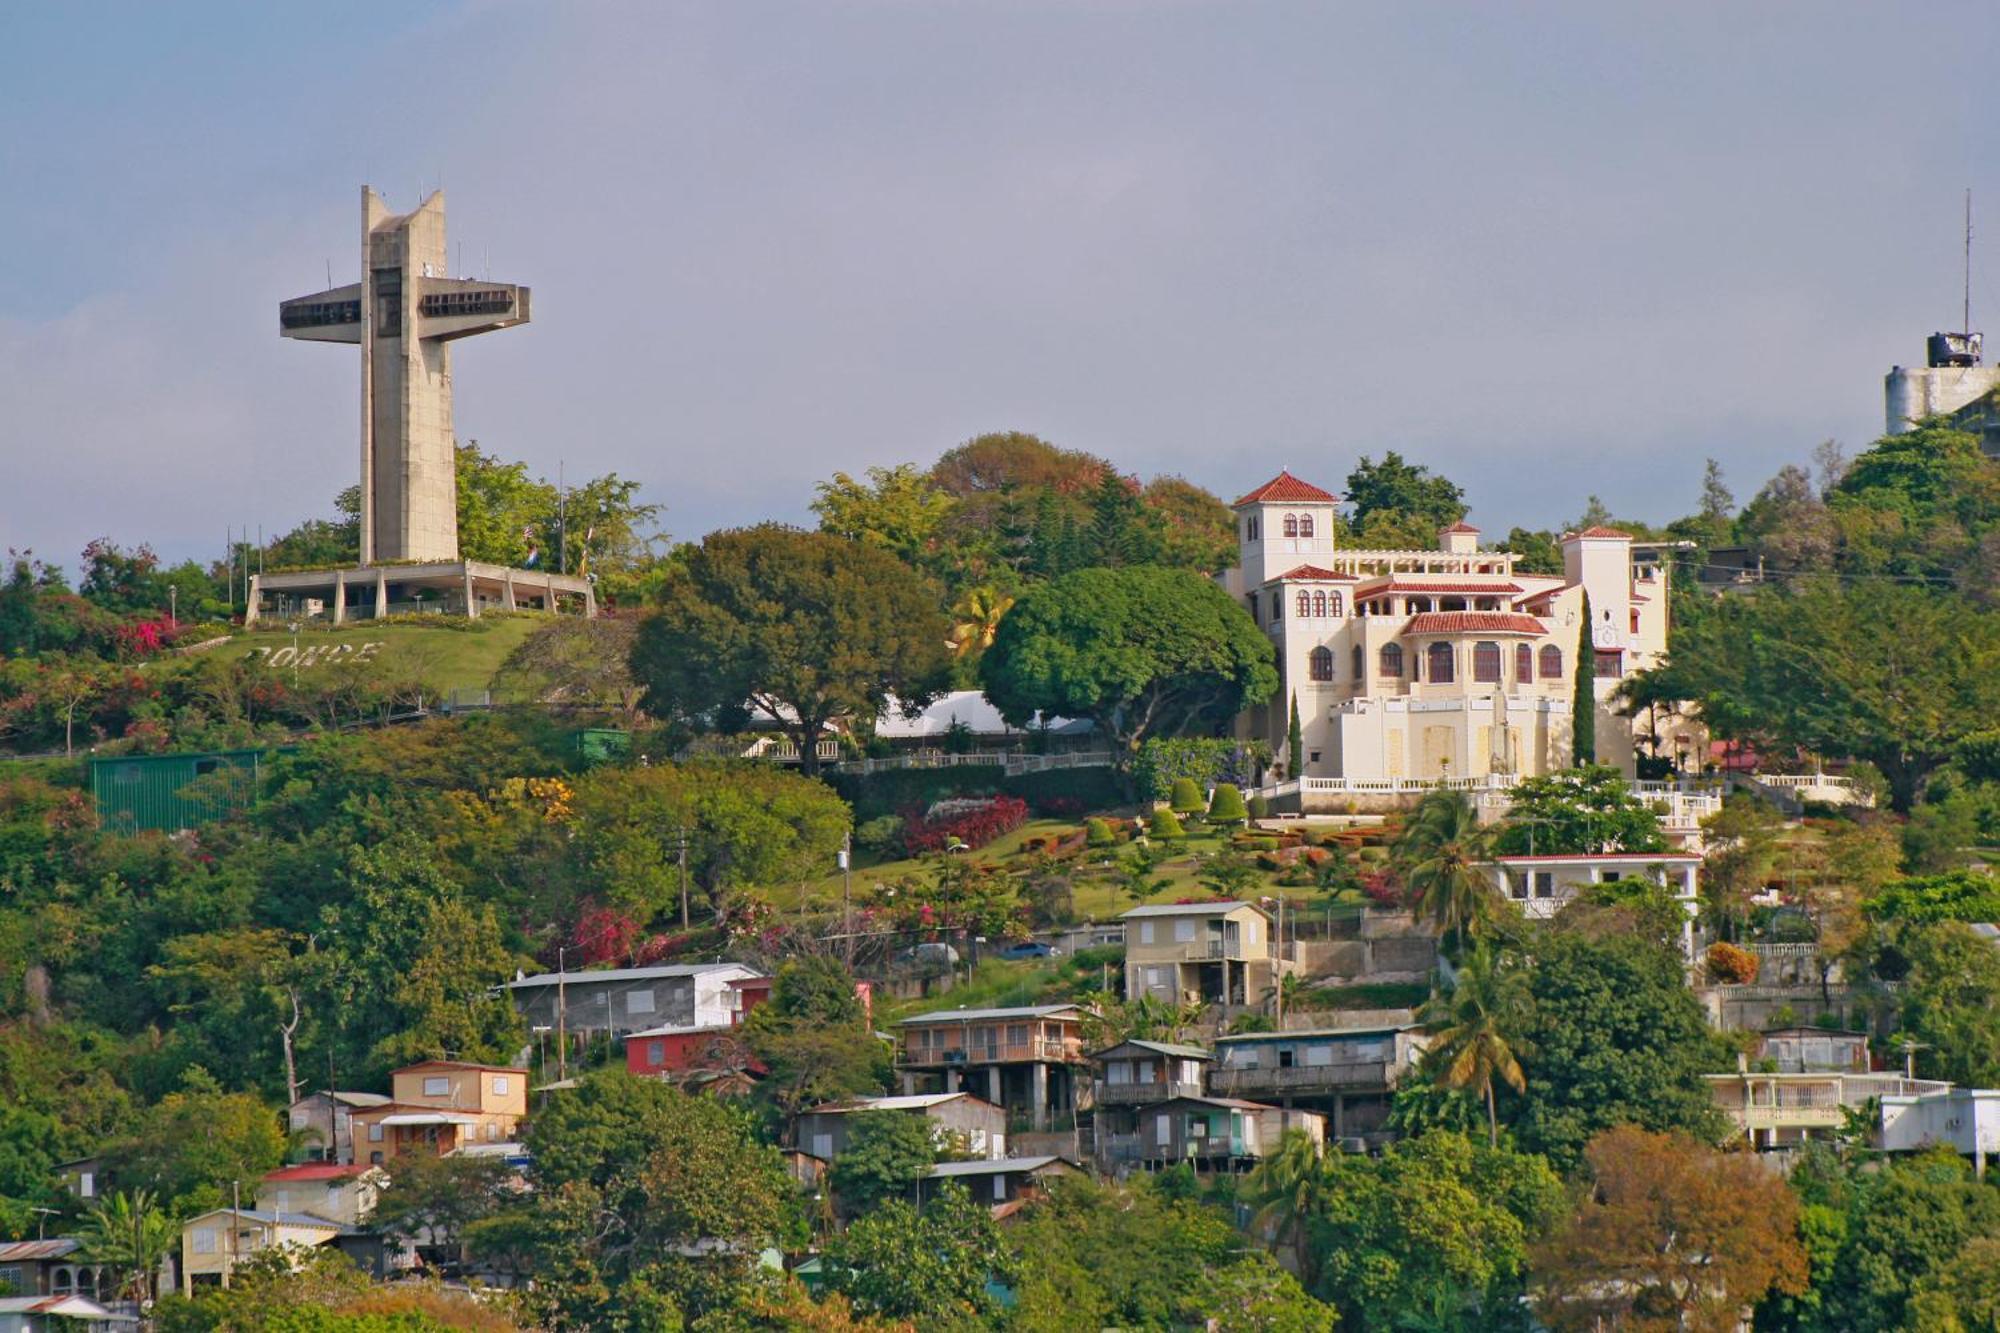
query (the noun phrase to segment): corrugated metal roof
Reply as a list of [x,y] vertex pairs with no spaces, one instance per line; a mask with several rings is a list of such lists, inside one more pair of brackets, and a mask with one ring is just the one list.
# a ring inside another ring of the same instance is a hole
[[338,1179],[359,1176],[372,1169],[368,1165],[356,1163],[304,1163],[267,1172],[261,1179],[279,1182]]
[[1059,1162],[1068,1165],[1073,1165],[1059,1155],[1036,1156],[941,1163],[933,1166],[928,1173],[932,1178],[949,1178],[958,1176],[1031,1172]]
[[668,965],[638,968],[606,969],[539,974],[520,978],[504,984],[508,990],[557,985],[559,981],[565,985],[687,977],[723,970],[735,970],[747,975],[756,975],[755,969],[740,963],[718,963]]
[[0,1263],[21,1262],[60,1258],[78,1250],[82,1244],[79,1239],[72,1237],[58,1237],[31,1241],[0,1243]]
[[1423,1025],[1416,1022],[1399,1024],[1377,1025],[1362,1027],[1251,1033],[1217,1036],[1216,1045],[1266,1043],[1297,1039],[1348,1038],[1389,1035],[1422,1029]]
[[961,1090],[956,1092],[852,1098],[809,1108],[804,1114],[840,1114],[927,1109],[941,1104],[962,1099],[987,1105],[993,1105],[967,1091]]
[[1247,907],[1260,912],[1264,910],[1256,904],[1237,900],[1208,902],[1163,904],[1136,907],[1121,914],[1120,919],[1189,915],[1210,915]]
[[899,1025],[913,1025],[939,1023],[952,1023],[969,1020],[1044,1017],[1077,1011],[1077,1006],[1072,1003],[1046,1006],[985,1009],[948,1010],[909,1017],[901,1020]]
[[[1179,1104],[1194,1104],[1221,1107],[1227,1109],[1265,1111],[1278,1111],[1286,1109],[1266,1104],[1232,1098],[1201,1096],[1179,1096],[1157,1104],[1161,1108]],[[1316,1112],[1292,1110],[1287,1114],[1320,1114]]]
[[1092,1058],[1101,1058],[1123,1047],[1132,1046],[1174,1057],[1200,1059],[1213,1059],[1212,1052],[1200,1047],[1138,1039],[1128,1039],[1094,1053]]

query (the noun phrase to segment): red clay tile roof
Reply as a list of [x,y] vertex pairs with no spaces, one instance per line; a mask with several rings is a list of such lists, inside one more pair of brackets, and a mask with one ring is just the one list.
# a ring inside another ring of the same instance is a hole
[[1354,582],[1358,579],[1356,575],[1331,571],[1305,563],[1278,577],[1277,581],[1331,581]]
[[1632,537],[1629,533],[1613,528],[1599,525],[1591,527],[1581,531],[1564,535],[1582,538],[1601,538],[1631,541]]
[[1529,615],[1506,612],[1430,612],[1413,615],[1404,629],[1405,634],[1426,635],[1473,633],[1515,634],[1537,636],[1547,633],[1547,628],[1538,618]]
[[1447,534],[1452,533],[1464,533],[1479,534],[1482,530],[1462,520],[1442,529],[1441,533]]
[[306,1163],[274,1170],[265,1174],[262,1178],[267,1181],[294,1181],[340,1179],[362,1174],[372,1168],[361,1164]]
[[1236,500],[1233,507],[1258,502],[1338,502],[1337,496],[1294,476],[1284,469],[1273,479]]
[[1520,585],[1510,582],[1481,583],[1468,580],[1414,577],[1391,575],[1371,580],[1357,591],[1359,595],[1373,595],[1381,592],[1404,591],[1423,593],[1463,594],[1518,595],[1524,592]]

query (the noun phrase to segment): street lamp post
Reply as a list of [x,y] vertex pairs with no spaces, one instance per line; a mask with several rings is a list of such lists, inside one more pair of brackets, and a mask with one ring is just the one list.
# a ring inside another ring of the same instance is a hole
[[288,627],[292,637],[294,687],[296,692],[299,684],[299,638],[301,627],[300,622],[292,621]]
[[177,585],[170,585],[169,589],[170,603],[170,628],[177,630]]

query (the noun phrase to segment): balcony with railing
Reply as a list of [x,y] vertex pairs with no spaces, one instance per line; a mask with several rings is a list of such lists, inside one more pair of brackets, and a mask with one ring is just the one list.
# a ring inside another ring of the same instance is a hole
[[1096,1104],[1100,1107],[1149,1105],[1179,1097],[1198,1097],[1205,1094],[1201,1080],[1160,1080],[1140,1082],[1114,1082],[1101,1079],[1096,1082]]
[[978,1042],[965,1046],[905,1046],[899,1063],[907,1067],[947,1069],[954,1067],[1019,1062],[1080,1063],[1085,1059],[1080,1039],[1032,1038],[1024,1041]]
[[1384,1061],[1351,1061],[1320,1065],[1216,1067],[1210,1071],[1209,1088],[1214,1095],[1240,1095],[1282,1093],[1306,1093],[1388,1089],[1401,1071],[1400,1066]]

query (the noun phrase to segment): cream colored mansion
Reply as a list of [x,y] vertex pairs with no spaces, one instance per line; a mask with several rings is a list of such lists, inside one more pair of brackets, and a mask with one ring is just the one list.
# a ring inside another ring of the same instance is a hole
[[[1634,770],[1632,724],[1608,710],[1608,697],[1625,675],[1656,664],[1665,651],[1668,628],[1667,570],[1653,559],[1635,560],[1629,535],[1600,526],[1562,536],[1563,575],[1519,574],[1513,553],[1480,549],[1478,529],[1462,523],[1440,532],[1437,550],[1347,550],[1337,544],[1336,495],[1284,472],[1235,502],[1240,562],[1221,579],[1278,647],[1283,684],[1270,702],[1239,719],[1240,735],[1268,739],[1294,776],[1361,782],[1539,774],[1571,763],[1571,699],[1586,591],[1590,602],[1590,673],[1598,703],[1596,746],[1599,761]],[[1285,756],[1290,701],[1297,697],[1304,755]]]

